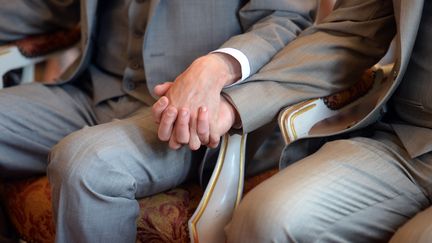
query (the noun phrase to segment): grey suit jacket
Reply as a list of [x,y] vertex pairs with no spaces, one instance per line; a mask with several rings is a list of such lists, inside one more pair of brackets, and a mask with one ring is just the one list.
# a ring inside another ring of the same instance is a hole
[[[384,114],[386,104],[393,95],[402,81],[410,59],[420,22],[423,8],[424,0],[341,0],[336,3],[334,11],[325,19],[323,23],[309,28],[298,38],[289,44],[256,74],[238,85],[228,88],[224,92],[236,106],[242,119],[244,132],[250,132],[277,117],[279,111],[283,108],[308,99],[326,96],[351,86],[365,69],[375,64],[386,51],[392,39],[396,39],[396,50],[392,77],[381,86],[379,94],[373,101],[364,99],[360,101],[374,104],[369,111],[348,126],[338,126],[346,128],[311,136],[298,140],[286,147],[281,156],[280,167],[283,167],[308,155],[320,147],[328,138],[357,130],[375,122]],[[394,129],[401,139],[410,155],[414,157],[432,150],[432,130],[414,126],[392,124]],[[411,81],[405,79],[404,84]]]
[[[148,23],[145,35],[143,55],[148,89],[152,92],[155,85],[162,82],[173,80],[181,72],[196,58],[220,47],[232,47],[241,51],[250,59],[251,73],[254,73],[270,60],[273,55],[291,41],[304,29],[312,24],[317,6],[317,0],[256,0],[252,1],[238,0],[151,0]],[[79,60],[63,77],[63,83],[73,79],[89,66],[95,32],[98,0],[47,0],[43,1],[23,0],[10,1],[6,0],[0,0],[0,40],[9,40],[16,39],[28,34],[34,34],[61,27],[69,27],[80,20],[82,28],[82,38],[81,42],[82,56]],[[81,18],[77,19],[81,11]]]
[[347,88],[353,84],[365,69],[374,65],[385,53],[392,39],[396,36],[396,58],[393,73],[393,80],[383,87],[382,93],[373,109],[349,128],[328,135],[333,135],[351,131],[364,127],[374,122],[381,116],[384,105],[390,98],[401,81],[409,60],[419,25],[423,6],[423,0],[340,0],[335,4],[335,9],[321,24],[311,27],[303,32],[299,38],[289,44],[256,74],[238,85],[225,89],[226,94],[236,106],[240,114],[245,132],[250,132],[275,118],[280,110],[288,106],[304,100],[325,96]]

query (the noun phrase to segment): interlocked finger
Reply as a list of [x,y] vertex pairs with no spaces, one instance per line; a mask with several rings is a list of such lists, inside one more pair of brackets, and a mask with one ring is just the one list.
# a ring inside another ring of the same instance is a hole
[[208,111],[206,107],[200,107],[198,114],[197,123],[197,133],[201,144],[206,145],[209,143],[209,128]]
[[180,143],[181,144],[188,144],[190,136],[189,129],[190,113],[188,109],[184,108],[181,108],[179,114],[175,123],[175,134],[176,142]]
[[173,131],[173,127],[178,113],[176,108],[172,106],[169,106],[162,115],[161,121],[159,125],[158,132],[159,139],[163,141],[168,141],[170,138]]

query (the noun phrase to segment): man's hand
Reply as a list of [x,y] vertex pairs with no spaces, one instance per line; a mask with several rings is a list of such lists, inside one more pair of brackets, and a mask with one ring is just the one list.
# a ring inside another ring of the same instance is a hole
[[[199,107],[205,107],[205,113],[210,124],[215,118],[219,116],[219,105],[221,102],[221,98],[220,94],[223,87],[239,79],[240,75],[240,65],[237,60],[227,54],[219,53],[213,53],[196,59],[187,70],[177,77],[173,83],[165,83],[155,87],[155,93],[160,96],[165,95],[153,105],[153,115],[155,119],[159,124],[158,136],[163,141],[169,141],[170,147],[175,149],[179,148],[182,144],[188,144],[191,149],[195,150],[199,148],[201,144],[206,145],[211,140],[200,139],[197,130],[197,119]],[[213,129],[209,127],[209,137]],[[207,136],[201,134],[202,139]]]
[[215,115],[212,120],[209,120],[208,111],[206,107],[200,107],[198,114],[197,123],[197,132],[200,140],[202,144],[207,144],[207,146],[213,148],[217,147],[220,141],[221,136],[227,132],[234,124],[239,123],[239,116],[236,111],[234,107],[221,95],[219,106],[217,111]]

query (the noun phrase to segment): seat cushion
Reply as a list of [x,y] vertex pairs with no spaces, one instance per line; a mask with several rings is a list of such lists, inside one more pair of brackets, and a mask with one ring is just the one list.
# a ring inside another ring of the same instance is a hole
[[29,242],[33,240],[36,242],[53,242],[54,231],[54,227],[51,206],[51,202],[50,187],[45,176],[40,178],[24,180],[6,184],[4,188],[4,194],[6,210],[12,223],[22,238]]

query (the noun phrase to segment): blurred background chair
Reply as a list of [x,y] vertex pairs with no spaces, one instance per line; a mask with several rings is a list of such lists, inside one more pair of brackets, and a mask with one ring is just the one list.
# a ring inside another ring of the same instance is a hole
[[0,88],[37,81],[49,82],[54,80],[78,55],[79,51],[76,45],[80,38],[80,29],[77,27],[69,30],[64,30],[46,34],[33,36],[24,39],[9,43],[0,47],[0,76],[2,80],[0,83]]
[[37,81],[44,82],[48,82],[52,81],[78,56],[79,52],[77,44],[80,38],[80,33],[79,26],[73,29],[54,32],[41,35],[36,35],[0,46],[0,75],[2,82],[0,82],[0,88]]

